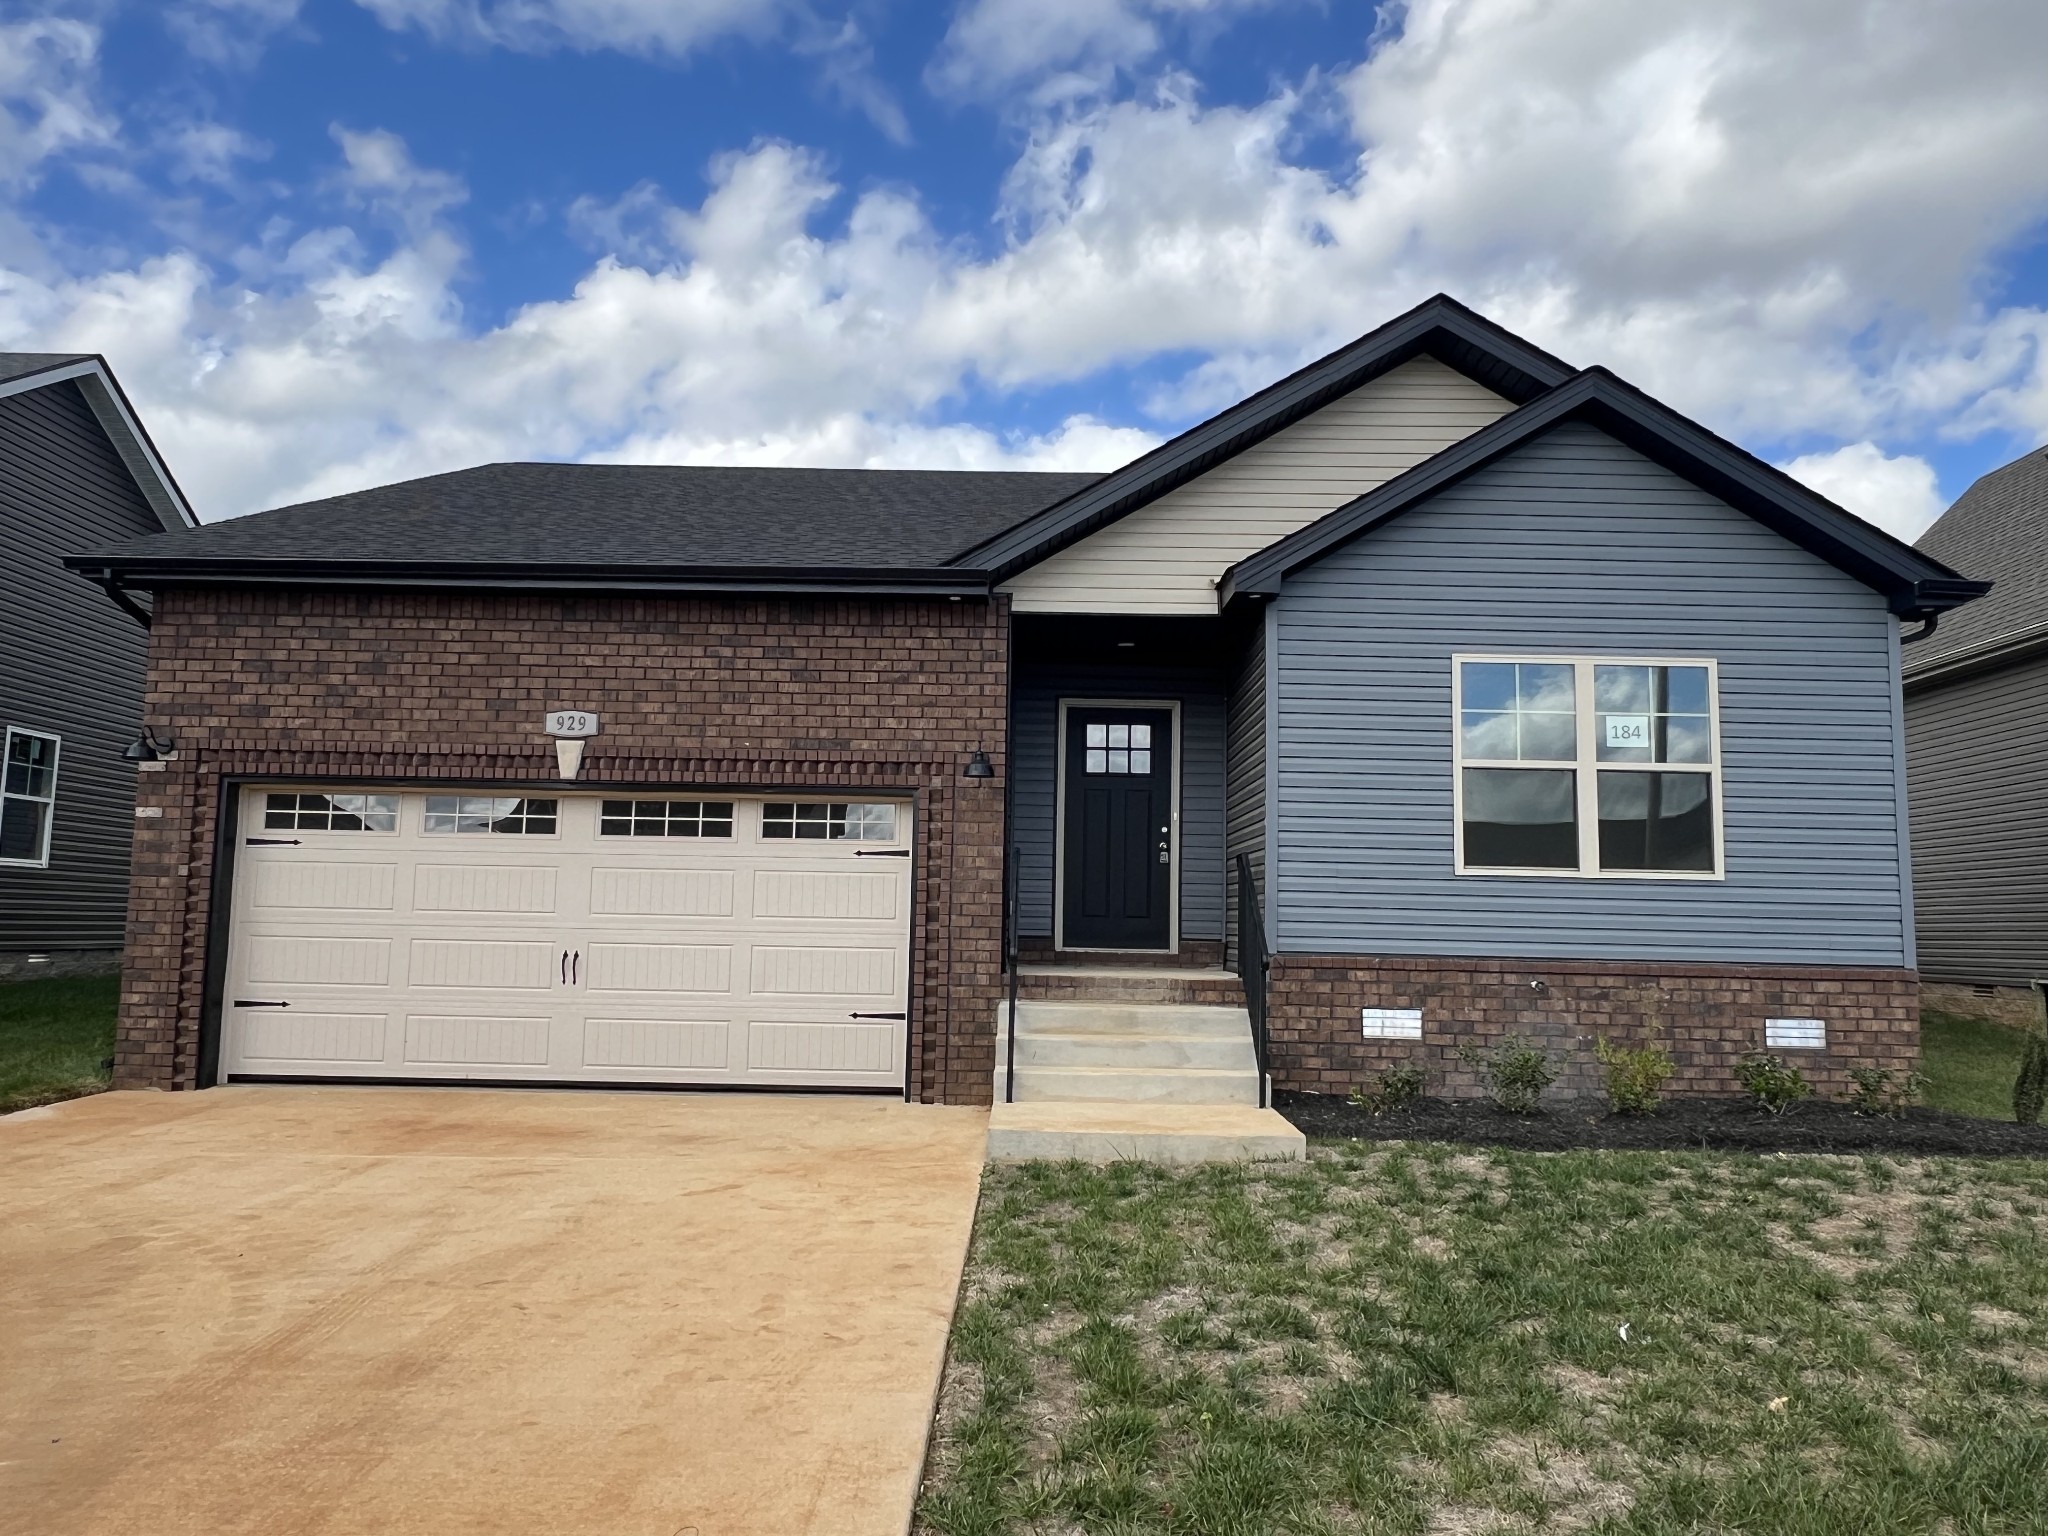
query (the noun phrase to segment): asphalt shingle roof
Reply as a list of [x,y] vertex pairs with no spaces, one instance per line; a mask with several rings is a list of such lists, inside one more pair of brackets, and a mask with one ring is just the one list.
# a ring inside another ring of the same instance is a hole
[[423,560],[448,563],[724,567],[931,568],[1098,479],[1074,473],[637,466],[507,462],[341,495],[117,545],[98,554],[233,561]]
[[1996,583],[1988,595],[1942,618],[1935,634],[1905,650],[1905,671],[1909,677],[1983,649],[1993,648],[2048,628],[2048,450],[2038,449],[1978,479],[1917,543],[1918,549],[1969,577]]

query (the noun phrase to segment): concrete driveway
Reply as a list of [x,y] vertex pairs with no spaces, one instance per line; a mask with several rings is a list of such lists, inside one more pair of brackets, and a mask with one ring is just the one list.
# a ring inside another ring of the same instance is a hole
[[859,1098],[244,1087],[181,1095],[116,1093],[0,1120],[0,1532],[77,1533],[601,1533],[612,1536],[903,1532],[911,1506],[977,1190],[986,1114]]

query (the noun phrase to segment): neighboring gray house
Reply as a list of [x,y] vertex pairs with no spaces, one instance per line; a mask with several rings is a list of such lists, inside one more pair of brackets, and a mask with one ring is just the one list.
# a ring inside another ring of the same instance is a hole
[[96,356],[0,353],[0,738],[0,978],[113,968],[123,943],[136,777],[123,755],[140,730],[147,636],[136,615],[120,610],[64,568],[60,557],[88,544],[191,526],[195,520],[104,361]]
[[[1900,634],[1985,590],[1598,368],[1578,369],[1438,297],[1104,476],[516,464],[479,467],[77,554],[70,563],[111,589],[155,595],[150,723],[181,743],[142,832],[119,1079],[176,1088],[242,1078],[608,1083],[857,1089],[1001,1106],[996,1131],[1051,1136],[1074,1102],[1255,1104],[1254,1053],[1278,1088],[1343,1092],[1397,1063],[1422,1063],[1438,1092],[1479,1091],[1462,1049],[1516,1033],[1548,1041],[1574,1089],[1595,1086],[1594,1038],[1666,1043],[1681,1093],[1732,1093],[1745,1051],[1785,1049],[1829,1092],[1856,1066],[1916,1063],[1919,996],[1908,862]],[[1004,975],[1006,917],[1027,962]]]
[[2035,1023],[2042,1015],[2034,983],[2048,980],[2048,450],[2037,449],[1976,481],[1920,541],[1919,549],[1947,564],[1996,583],[1990,596],[1941,621],[1933,634],[1907,648],[1905,669],[1916,908],[1929,1005]]

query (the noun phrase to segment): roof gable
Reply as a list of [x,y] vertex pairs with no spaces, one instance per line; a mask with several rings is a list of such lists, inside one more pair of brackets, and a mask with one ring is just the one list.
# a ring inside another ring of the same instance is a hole
[[1924,620],[1973,599],[1988,589],[1850,514],[1785,474],[1596,366],[1322,519],[1241,562],[1227,574],[1218,595],[1225,605],[1240,598],[1276,596],[1288,575],[1316,562],[1559,425],[1576,420],[1596,427],[1876,590],[1899,616]]
[[1182,485],[1416,356],[1430,355],[1518,405],[1571,378],[1569,366],[1442,294],[1241,402],[1040,513],[958,555],[951,564],[990,571],[994,580],[1004,580]]
[[0,397],[74,380],[124,466],[166,531],[197,526],[198,520],[102,356],[78,354],[0,353]]

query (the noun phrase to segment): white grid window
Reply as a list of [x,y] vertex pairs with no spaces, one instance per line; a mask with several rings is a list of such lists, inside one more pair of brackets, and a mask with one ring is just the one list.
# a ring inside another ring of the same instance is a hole
[[427,796],[423,831],[432,835],[493,833],[516,835],[551,835],[558,831],[556,799],[527,799],[510,797],[458,796]]
[[599,828],[600,836],[726,838],[733,836],[734,803],[728,802],[647,800],[603,800]]
[[47,867],[49,860],[60,738],[11,726],[6,730],[4,767],[0,767],[0,864]]
[[399,800],[397,795],[365,794],[274,793],[266,796],[264,823],[265,829],[361,832],[391,832],[396,830]]
[[1454,658],[1456,844],[1458,872],[1673,879],[1717,879],[1723,875],[1716,664],[1708,659],[1459,656]]
[[888,842],[896,841],[896,807],[890,804],[832,803],[769,803],[763,806],[762,837],[773,839],[821,839]]
[[1089,774],[1120,775],[1145,775],[1152,771],[1152,725],[1144,723],[1118,723],[1096,722],[1085,726],[1085,771]]

